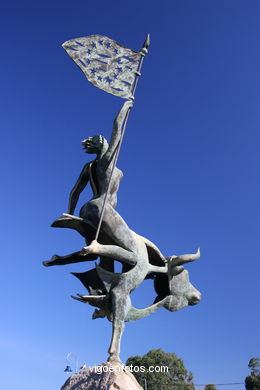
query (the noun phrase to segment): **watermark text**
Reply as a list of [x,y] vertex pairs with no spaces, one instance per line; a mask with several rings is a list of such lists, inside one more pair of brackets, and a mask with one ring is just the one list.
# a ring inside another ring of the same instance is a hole
[[169,368],[168,366],[152,365],[147,367],[143,366],[136,366],[132,365],[132,364],[128,366],[123,364],[109,365],[111,364],[106,364],[104,365],[98,365],[90,366],[88,367],[90,371],[99,374],[101,374],[105,372],[113,372],[117,373],[121,372],[142,373],[148,372],[149,373],[160,373],[158,372],[168,373]]

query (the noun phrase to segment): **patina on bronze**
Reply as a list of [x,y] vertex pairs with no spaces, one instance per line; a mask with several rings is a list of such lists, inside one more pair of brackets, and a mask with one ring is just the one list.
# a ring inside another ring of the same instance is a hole
[[[70,194],[68,212],[53,222],[52,226],[74,229],[80,233],[86,241],[87,245],[79,251],[64,256],[54,255],[50,260],[42,263],[46,266],[61,265],[96,260],[99,256],[100,262],[92,269],[82,273],[73,273],[83,284],[87,289],[90,295],[79,295],[72,298],[96,307],[92,317],[93,319],[106,317],[113,325],[112,339],[109,349],[109,361],[120,361],[120,344],[125,322],[143,318],[151,314],[161,307],[173,312],[189,305],[195,305],[201,300],[201,293],[195,289],[189,281],[188,271],[182,265],[200,258],[200,250],[195,254],[165,257],[152,242],[131,230],[115,209],[117,202],[117,195],[120,181],[123,175],[116,165],[117,159],[126,125],[129,112],[133,106],[133,98],[143,59],[146,54],[149,43],[149,36],[146,40],[140,52],[134,52],[121,46],[108,38],[97,35],[69,41],[63,45],[73,59],[81,68],[88,79],[96,86],[106,91],[127,99],[115,119],[111,138],[109,142],[101,135],[92,136],[82,141],[83,149],[89,154],[95,154],[96,158],[84,166],[77,181]],[[143,309],[136,309],[131,305],[130,293],[146,279],[153,279],[155,290],[157,294],[153,304]],[[125,88],[110,90],[114,86],[119,84],[105,83],[97,79],[96,73],[106,71],[109,79],[114,72],[116,61],[122,62],[126,59],[124,67],[128,67],[127,62],[136,63],[129,77],[129,68],[125,74],[120,75],[120,80],[128,80],[130,87],[127,83]],[[93,49],[93,62],[99,64],[99,57],[106,60],[106,70],[91,73],[82,63],[86,63],[88,52],[92,53],[90,47]],[[80,195],[89,181],[93,192],[93,197],[85,204],[81,208],[79,217],[73,215]],[[122,273],[114,273],[114,260],[122,263]]]

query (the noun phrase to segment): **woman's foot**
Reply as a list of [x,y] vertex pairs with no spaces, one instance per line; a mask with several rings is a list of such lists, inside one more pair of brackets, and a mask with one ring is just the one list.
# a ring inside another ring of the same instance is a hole
[[85,255],[84,256],[91,254],[96,254],[98,253],[101,246],[96,240],[93,240],[89,246],[83,247],[81,251],[81,255]]

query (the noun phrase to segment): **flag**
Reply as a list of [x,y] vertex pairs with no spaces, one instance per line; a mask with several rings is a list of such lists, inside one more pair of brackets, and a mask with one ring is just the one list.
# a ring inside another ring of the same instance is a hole
[[67,41],[62,45],[70,57],[73,59],[83,72],[88,80],[95,86],[107,92],[120,97],[128,99],[132,96],[133,85],[136,77],[135,73],[138,69],[138,67],[141,56],[141,52],[136,52],[123,46],[111,39],[100,35],[90,35],[92,36],[83,37]]

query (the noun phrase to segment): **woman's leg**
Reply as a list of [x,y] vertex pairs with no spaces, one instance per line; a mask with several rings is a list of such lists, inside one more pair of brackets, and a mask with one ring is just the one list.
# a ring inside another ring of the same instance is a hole
[[95,255],[99,256],[103,256],[115,259],[123,262],[129,264],[133,265],[137,263],[138,259],[138,254],[136,254],[132,252],[115,245],[103,245],[94,240],[89,246],[83,248],[81,252],[81,255],[89,257],[89,256],[93,256]]
[[130,230],[128,226],[124,220],[116,210],[109,204],[107,204],[101,226],[101,231],[105,232],[105,234],[111,238],[113,244],[117,245],[122,248],[137,255],[139,251],[136,240],[135,234]]
[[[138,257],[140,257],[140,248],[138,248],[135,235],[129,228],[123,219],[108,202],[105,207],[105,211],[103,216],[100,233],[98,237],[98,242],[94,240],[90,245],[84,248],[81,253],[88,256],[94,254],[111,258],[130,264],[136,264]],[[103,198],[99,198],[92,200],[82,207],[80,215],[86,222],[88,221],[93,227],[97,227],[99,222],[100,217],[103,204]],[[106,240],[102,242],[102,236],[106,236]]]

